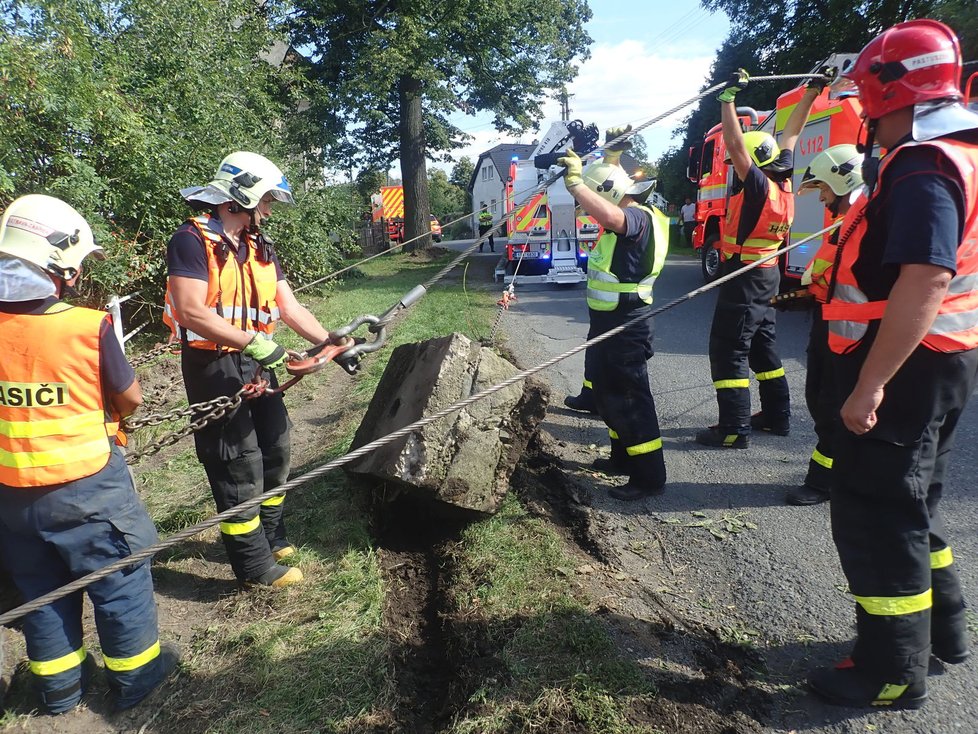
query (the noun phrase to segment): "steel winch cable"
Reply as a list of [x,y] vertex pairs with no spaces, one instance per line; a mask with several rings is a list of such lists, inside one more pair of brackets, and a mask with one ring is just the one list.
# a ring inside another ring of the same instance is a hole
[[[479,237],[423,286],[428,289],[447,274],[472,253],[491,236],[496,234],[505,222],[512,218],[533,196],[545,190],[562,176],[563,172],[552,175],[536,185],[517,194],[529,193],[490,229]],[[724,88],[728,82],[721,82],[706,89],[697,95],[650,119],[631,130],[596,148],[590,152],[605,151],[613,145],[625,141],[647,128],[667,118],[700,100]],[[370,256],[311,282],[294,288],[293,292],[299,292],[357,267],[361,264],[401,248],[426,237],[429,233],[424,233],[381,252]],[[820,78],[831,81],[830,77],[817,73],[751,76],[749,82],[799,81]],[[483,209],[478,209],[449,222],[444,227],[467,219]]]
[[[165,539],[0,615],[0,625],[7,624],[39,608],[82,589],[114,572],[150,558],[160,551],[173,546],[245,511],[259,507],[264,501],[303,485],[370,452],[514,384],[617,334],[642,320],[653,317],[714,288],[780,255],[830,231],[840,225],[836,223],[797,242],[770,254],[738,270],[679,297],[659,308],[631,320],[535,367],[520,372],[508,379],[344,455],[260,495],[176,533]],[[386,325],[396,313],[414,303],[500,228],[503,224],[525,201],[499,221],[425,283],[418,286],[381,317],[380,326]],[[708,88],[695,96],[608,142],[597,150],[603,150],[634,135],[726,86],[722,83]],[[751,81],[782,81],[808,79],[823,76],[819,74],[792,74],[755,77]],[[562,173],[553,175],[536,186],[526,200],[560,179]]]
[[[388,324],[399,311],[417,302],[429,290],[471,254],[504,224],[521,207],[534,195],[545,190],[563,176],[563,171],[552,175],[538,184],[524,200],[489,230],[477,239],[427,281],[413,289],[402,301],[380,317],[380,323],[373,328],[379,328]],[[726,87],[727,81],[710,87],[693,97],[656,116],[595,149],[597,151],[604,151],[617,144],[626,140],[647,128],[669,117],[686,107]],[[832,81],[832,79],[820,73],[771,75],[751,77],[750,82],[805,80],[816,78]]]
[[76,592],[117,571],[148,559],[160,552],[244,512],[258,508],[265,501],[304,485],[375,450],[406,436],[415,431],[471,405],[620,333],[641,321],[654,317],[715,288],[799,246],[830,232],[841,225],[841,220],[825,228],[763,257],[710,283],[688,292],[649,312],[637,316],[610,330],[535,366],[518,372],[505,380],[409,424],[244,502],[217,514],[130,555],[0,615],[0,625],[5,625],[52,602]]

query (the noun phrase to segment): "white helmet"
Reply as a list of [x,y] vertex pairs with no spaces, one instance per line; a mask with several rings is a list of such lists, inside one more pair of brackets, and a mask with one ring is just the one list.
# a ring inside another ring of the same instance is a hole
[[628,195],[643,203],[655,186],[656,181],[652,179],[646,181],[634,182],[621,166],[599,160],[592,163],[585,168],[582,175],[584,184],[603,198],[614,204],[618,205],[623,197]]
[[246,209],[254,209],[265,194],[270,192],[277,201],[288,204],[294,204],[294,200],[288,183],[282,171],[268,159],[258,154],[242,151],[229,154],[222,161],[213,179],[208,185],[187,188],[180,191],[182,197],[189,202],[197,201],[206,204],[215,205],[232,201]]
[[0,253],[29,263],[52,275],[68,280],[76,276],[85,257],[92,255],[104,260],[104,250],[95,243],[91,228],[82,215],[62,200],[47,195],[31,194],[19,198],[13,201],[0,219]]
[[853,144],[843,144],[830,147],[812,159],[801,180],[798,193],[814,189],[819,182],[827,184],[836,196],[844,196],[863,185],[861,169],[863,156]]

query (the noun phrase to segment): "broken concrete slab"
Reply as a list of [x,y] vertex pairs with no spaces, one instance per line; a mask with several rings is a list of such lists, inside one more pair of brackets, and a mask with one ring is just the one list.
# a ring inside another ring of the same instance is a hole
[[[546,411],[550,390],[533,379],[519,382],[381,448],[348,465],[348,472],[394,484],[425,499],[437,501],[465,510],[488,514],[497,511],[508,489],[510,475]],[[402,345],[395,349],[352,444],[355,449],[515,375],[519,370],[507,360],[459,333],[422,342]]]

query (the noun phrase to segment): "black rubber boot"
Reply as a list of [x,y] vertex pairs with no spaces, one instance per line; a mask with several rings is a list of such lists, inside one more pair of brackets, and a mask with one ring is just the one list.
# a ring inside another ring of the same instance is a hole
[[788,416],[783,416],[768,418],[763,412],[759,412],[751,416],[750,423],[752,429],[769,433],[780,436],[787,436],[790,432],[790,425]]
[[594,401],[592,392],[589,390],[576,396],[569,396],[565,397],[563,402],[565,406],[573,410],[595,414],[598,412]]
[[609,492],[609,496],[616,499],[624,501],[634,501],[643,499],[664,493],[664,486],[657,486],[632,478],[625,485],[618,487],[613,487]]
[[598,457],[591,463],[591,468],[602,473],[610,475],[628,475],[628,469],[618,461],[608,458]]
[[749,447],[750,441],[750,435],[741,433],[729,433],[720,429],[719,426],[712,426],[697,433],[695,439],[697,443],[707,446],[729,449],[745,449]]
[[927,699],[926,679],[914,682],[908,685],[900,685],[873,680],[867,676],[860,673],[849,659],[835,667],[817,669],[810,675],[808,683],[812,690],[828,703],[832,705],[862,708],[919,709]]
[[790,489],[786,495],[786,504],[796,506],[808,506],[828,502],[831,494],[827,491],[804,484],[800,486]]

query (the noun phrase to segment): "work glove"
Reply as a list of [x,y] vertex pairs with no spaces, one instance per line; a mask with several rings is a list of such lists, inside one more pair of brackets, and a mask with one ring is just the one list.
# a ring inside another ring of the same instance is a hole
[[242,351],[243,354],[258,362],[264,369],[273,370],[281,367],[288,357],[285,349],[271,340],[256,335],[246,346]]
[[810,78],[806,83],[807,88],[816,90],[820,94],[826,87],[834,82],[838,75],[838,69],[833,66],[824,66],[818,71],[822,76]]
[[[632,149],[633,143],[631,139],[625,139],[606,147],[604,154],[604,161],[613,165],[619,165],[622,152]],[[606,144],[631,131],[632,127],[630,124],[625,127],[617,127],[611,128],[606,131],[605,140]]]
[[737,93],[748,87],[749,81],[749,74],[743,69],[739,69],[732,73],[728,81],[726,86],[717,97],[718,101],[723,102],[734,102]]
[[565,186],[568,191],[577,186],[583,184],[583,165],[581,159],[571,147],[561,157],[557,159],[557,165],[565,167],[564,176],[564,182]]
[[814,297],[807,287],[789,291],[776,295],[770,299],[770,303],[777,311],[801,311],[811,309],[814,305]]

